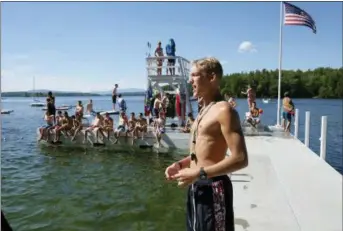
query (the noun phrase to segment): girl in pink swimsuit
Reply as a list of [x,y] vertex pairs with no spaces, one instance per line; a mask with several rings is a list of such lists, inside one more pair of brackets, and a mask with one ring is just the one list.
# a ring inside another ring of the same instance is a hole
[[248,90],[246,92],[242,92],[242,93],[247,95],[247,98],[249,109],[252,107],[252,103],[255,102],[256,98],[256,96],[255,91],[250,87],[252,86],[248,85]]

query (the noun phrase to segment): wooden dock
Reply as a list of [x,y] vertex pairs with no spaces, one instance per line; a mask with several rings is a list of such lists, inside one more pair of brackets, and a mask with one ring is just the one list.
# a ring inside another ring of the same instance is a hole
[[234,199],[236,231],[342,231],[342,175],[297,139],[291,136],[287,137],[267,136],[246,136],[246,140],[249,156],[249,166],[231,175],[234,187]]

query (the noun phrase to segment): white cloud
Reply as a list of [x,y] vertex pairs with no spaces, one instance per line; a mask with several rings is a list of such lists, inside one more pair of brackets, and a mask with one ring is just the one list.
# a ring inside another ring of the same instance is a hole
[[251,43],[253,42],[248,41],[244,41],[239,45],[238,50],[238,52],[243,53],[249,52],[254,53],[252,52],[257,52],[257,50],[253,44]]

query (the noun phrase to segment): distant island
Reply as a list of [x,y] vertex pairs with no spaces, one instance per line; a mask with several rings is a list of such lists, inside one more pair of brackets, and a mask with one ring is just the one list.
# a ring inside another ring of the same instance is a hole
[[[46,97],[49,90],[45,90],[25,91],[4,92],[1,93],[2,97]],[[111,91],[95,92],[88,92],[90,93],[84,92],[77,92],[57,91],[52,91],[55,96],[69,97],[86,96],[111,96]],[[145,94],[144,90],[138,89],[135,91],[129,88],[126,92],[124,88],[123,92],[118,91],[118,93],[122,94],[124,96],[144,96]]]

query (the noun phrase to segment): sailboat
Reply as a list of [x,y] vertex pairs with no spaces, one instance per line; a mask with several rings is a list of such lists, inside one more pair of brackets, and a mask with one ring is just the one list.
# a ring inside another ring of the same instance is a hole
[[29,105],[32,107],[42,107],[46,106],[46,104],[42,102],[37,99],[36,100],[34,93],[35,95],[35,77],[33,77],[33,92],[32,90],[33,94],[32,98],[33,102]]

